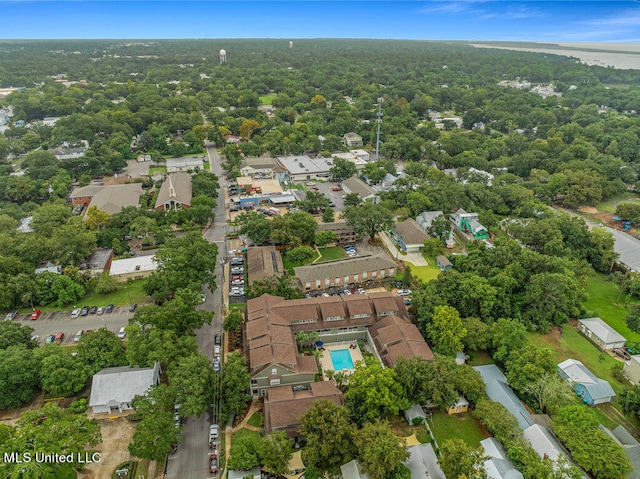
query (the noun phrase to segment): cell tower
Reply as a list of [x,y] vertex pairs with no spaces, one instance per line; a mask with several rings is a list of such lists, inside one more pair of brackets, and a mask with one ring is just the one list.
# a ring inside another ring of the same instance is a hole
[[293,48],[293,41],[290,41],[289,43],[289,47],[290,49]]
[[220,64],[225,63],[227,62],[226,51],[223,49],[221,49],[219,53],[220,57]]
[[380,130],[382,121],[382,117],[381,106],[383,101],[383,97],[379,97],[378,100],[377,107],[378,105],[377,120],[377,127],[376,150],[376,161],[378,161],[379,155],[380,134]]

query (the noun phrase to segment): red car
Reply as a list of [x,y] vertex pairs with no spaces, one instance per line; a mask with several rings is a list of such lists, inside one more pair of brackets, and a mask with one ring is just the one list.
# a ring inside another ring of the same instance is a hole
[[341,188],[337,186],[336,186],[332,188],[332,191],[341,191]]
[[39,310],[33,310],[33,312],[31,316],[31,320],[36,320],[40,317],[41,313],[41,311]]
[[315,191],[319,191],[319,188],[318,188],[314,186],[315,187],[311,187],[311,189]]

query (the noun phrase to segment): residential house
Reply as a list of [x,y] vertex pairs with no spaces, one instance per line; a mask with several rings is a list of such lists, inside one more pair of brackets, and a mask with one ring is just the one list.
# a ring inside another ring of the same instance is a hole
[[487,474],[487,479],[523,479],[522,473],[518,471],[508,457],[501,443],[492,437],[479,441],[488,459],[484,462],[484,467]]
[[617,348],[624,348],[627,339],[598,317],[593,318],[589,318],[578,320],[578,331],[585,335],[586,337],[602,350],[609,350]]
[[625,378],[627,378],[632,384],[636,385],[640,384],[640,355],[632,355],[630,360],[626,361],[622,372]]
[[446,478],[438,462],[438,458],[430,442],[425,444],[415,445],[407,448],[410,455],[404,464],[408,467],[411,473],[411,479],[446,479]]
[[604,403],[611,402],[616,395],[609,383],[605,380],[597,378],[584,364],[577,360],[572,359],[568,359],[558,364],[558,373],[563,379],[571,384],[573,389],[582,399],[585,404],[592,406]]
[[191,175],[184,173],[173,173],[168,176],[163,183],[157,195],[155,210],[171,211],[190,207],[192,198],[192,190]]
[[255,280],[260,280],[266,277],[281,276],[285,273],[280,252],[273,246],[264,246],[262,247],[252,247],[247,250],[247,265],[249,284],[250,288]]
[[82,157],[88,148],[88,142],[83,139],[82,144],[76,145],[70,145],[66,142],[59,146],[55,148],[48,150],[48,152],[53,154],[58,160],[74,159]]
[[329,171],[333,165],[333,160],[330,158],[318,157],[313,159],[306,155],[300,155],[296,156],[286,156],[277,158],[278,163],[287,170],[287,179],[291,181],[302,181],[318,179],[328,179],[331,175]]
[[461,208],[450,216],[452,222],[462,231],[473,235],[474,239],[487,239],[490,237],[486,228],[478,222],[478,213],[468,213]]
[[[433,360],[434,356],[429,346],[415,324],[412,323],[410,319],[393,314],[381,318],[375,323],[369,327],[368,334],[370,338],[370,344],[374,344],[376,352],[374,353],[386,367],[395,367],[399,358],[419,357],[429,361]],[[384,308],[385,309],[393,308],[394,304]],[[392,302],[394,298],[388,298],[387,301]]]
[[[427,234],[430,227],[431,227],[434,219],[440,216],[445,216],[442,211],[426,211],[417,216],[416,222]],[[452,248],[455,246],[455,242],[453,233],[451,230],[449,237],[445,242],[447,248]]]
[[291,386],[281,386],[270,388],[267,395],[264,399],[264,425],[266,434],[285,430],[288,436],[296,438],[299,434],[300,419],[311,407],[314,403],[320,400],[328,400],[337,405],[344,405],[344,395],[337,387],[333,381],[312,382],[307,389],[294,391]]
[[342,181],[342,189],[346,194],[353,193],[357,194],[361,201],[370,201],[377,205],[380,202],[379,191],[366,183],[359,178],[352,177]]
[[140,198],[143,192],[142,184],[137,183],[127,184],[109,186],[104,186],[93,195],[85,212],[85,219],[89,209],[94,206],[98,209],[110,215],[116,214],[122,211],[126,207],[130,206],[139,207]]
[[448,415],[460,414],[468,411],[469,402],[463,396],[459,396],[457,402],[453,405],[446,408]]
[[56,265],[49,261],[40,265],[35,269],[35,275],[41,274],[47,272],[60,275],[63,271],[63,267],[59,265]]
[[114,250],[110,248],[109,249],[97,248],[92,253],[85,263],[83,264],[81,268],[84,272],[88,272],[92,276],[97,276],[110,269],[114,255]]
[[130,278],[136,280],[145,278],[158,268],[158,264],[155,259],[154,255],[148,255],[144,256],[137,256],[130,258],[112,260],[110,270],[110,276],[114,276],[117,281],[125,282]]
[[76,187],[69,196],[69,198],[74,206],[80,204],[88,207],[92,199],[96,193],[102,190],[105,187],[102,185],[91,184],[86,186],[80,187]]
[[452,269],[453,267],[452,263],[444,256],[439,254],[436,258],[436,263],[439,268],[444,271],[447,270]]
[[192,171],[196,169],[202,170],[204,163],[204,155],[200,156],[196,156],[177,158],[170,158],[166,160],[167,173],[186,172],[190,170]]
[[105,413],[121,412],[133,409],[131,402],[135,396],[146,394],[152,386],[160,384],[160,365],[157,361],[151,368],[130,367],[126,366],[120,367],[105,368],[96,373],[93,377],[89,404],[94,414]]
[[390,277],[395,277],[396,271],[396,263],[385,255],[375,255],[371,256],[360,256],[307,265],[294,268],[294,273],[304,293],[313,290],[323,290],[332,287],[336,288],[345,287],[351,284],[380,281]]
[[534,424],[523,430],[523,437],[529,442],[541,459],[550,459],[556,462],[560,456],[567,456],[559,442],[546,427],[536,424]]
[[631,463],[632,469],[627,476],[628,479],[640,479],[640,444],[621,424],[612,430],[602,425],[598,426],[619,445],[623,448],[625,454]]
[[317,232],[324,231],[332,231],[336,233],[337,237],[337,243],[342,244],[353,243],[359,239],[356,234],[353,228],[345,223],[344,221],[338,221],[330,223],[320,223],[317,228]]
[[510,412],[514,415],[521,429],[525,430],[533,424],[531,417],[522,403],[508,385],[506,377],[494,363],[490,365],[476,366],[472,367],[480,373],[485,384],[485,388],[488,398],[492,400],[500,403]]
[[427,418],[426,414],[424,410],[420,404],[414,404],[408,409],[403,411],[407,423],[411,425],[416,424],[421,424],[425,423]]
[[344,135],[342,141],[347,147],[352,148],[357,148],[363,146],[363,140],[361,136],[353,132],[349,132]]
[[357,459],[353,459],[353,460],[345,464],[340,467],[342,479],[370,479],[368,474],[362,471],[362,469]]
[[418,252],[422,250],[425,242],[431,237],[419,227],[415,220],[410,218],[398,223],[390,230],[390,238],[397,244],[401,251],[405,253],[410,252]]

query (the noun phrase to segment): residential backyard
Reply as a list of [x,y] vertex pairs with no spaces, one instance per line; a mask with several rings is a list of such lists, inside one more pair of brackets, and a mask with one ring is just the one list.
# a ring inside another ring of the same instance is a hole
[[345,250],[339,246],[331,247],[317,248],[320,252],[321,256],[316,262],[316,263],[334,260],[345,258],[346,256]]
[[445,412],[434,412],[432,419],[428,419],[431,428],[435,438],[440,446],[444,441],[451,439],[463,439],[469,446],[477,447],[482,439],[489,437],[488,433],[480,423],[474,418],[470,412],[457,415],[450,415]]

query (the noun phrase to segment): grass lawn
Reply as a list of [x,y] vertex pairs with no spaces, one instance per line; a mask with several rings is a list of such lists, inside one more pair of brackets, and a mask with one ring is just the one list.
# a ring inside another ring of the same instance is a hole
[[455,415],[449,415],[445,412],[435,412],[430,421],[431,428],[437,442],[440,446],[445,441],[451,439],[462,439],[469,445],[475,447],[479,446],[480,441],[490,436],[480,424],[469,412],[463,414],[459,417]]
[[432,442],[425,425],[413,426],[407,423],[404,416],[394,416],[389,418],[388,419],[389,423],[392,430],[396,436],[406,438],[416,433],[416,437],[422,444]]
[[570,358],[581,361],[586,367],[598,377],[607,380],[611,385],[615,392],[619,394],[622,390],[624,384],[614,378],[611,371],[614,366],[621,363],[608,354],[601,351],[583,336],[572,326],[565,323],[562,327],[562,336],[560,337],[552,332],[548,334],[542,335],[535,333],[530,333],[530,338],[532,342],[540,346],[549,348],[552,352],[555,359],[558,363]]
[[232,434],[231,441],[233,442],[241,438],[248,437],[252,437],[254,441],[258,441],[260,437],[260,433],[258,431],[254,431],[246,428],[241,428]]
[[152,176],[157,173],[165,173],[168,171],[167,170],[166,166],[155,166],[149,168],[149,175]]
[[640,199],[636,193],[632,192],[624,192],[624,193],[617,195],[602,202],[596,205],[596,209],[603,212],[614,213],[616,208],[616,204],[623,202],[640,203]]
[[412,275],[416,278],[426,282],[430,281],[437,278],[441,271],[439,267],[436,266],[435,258],[427,257],[428,266],[417,266],[407,261],[404,263],[410,266]]
[[[121,306],[134,303],[143,304],[153,302],[144,292],[143,289],[146,279],[136,281],[131,284],[121,284],[117,292],[106,295],[101,295],[96,293],[92,293],[77,301],[76,306],[81,307],[85,305],[90,306],[105,306],[112,303],[116,306]],[[43,312],[65,311],[72,309],[74,305],[67,305],[63,307],[59,307],[52,305],[39,307],[35,307]],[[27,314],[31,312],[32,308],[24,308],[19,311],[23,314]]]
[[297,264],[293,263],[288,259],[286,254],[282,255],[283,266],[293,277],[294,273],[293,268],[296,267],[312,263],[317,257],[312,258],[306,262],[302,264]]
[[229,310],[237,310],[242,313],[243,313],[245,308],[246,308],[246,303],[237,303],[233,304],[230,304],[229,306]]
[[[601,318],[629,341],[635,342],[640,341],[640,334],[631,331],[626,325],[624,318],[628,312],[626,308],[614,304],[618,297],[618,290],[614,283],[606,280],[604,274],[599,274],[589,277],[587,284],[587,290],[590,298],[583,305],[586,310]],[[620,300],[621,305],[625,303],[626,298],[624,294]]]
[[247,422],[250,425],[256,427],[263,427],[264,423],[264,417],[263,413],[257,412],[255,412],[249,419]]
[[261,105],[270,105],[272,104],[272,100],[277,96],[274,92],[274,94],[272,94],[261,96],[259,98]]
[[346,253],[342,247],[336,246],[337,247],[332,247],[318,248],[321,254],[320,259],[316,262],[322,262],[334,260],[344,258],[346,257]]
[[150,460],[148,459],[141,459],[138,463],[136,470],[136,474],[139,479],[147,479],[149,476],[149,470]]

